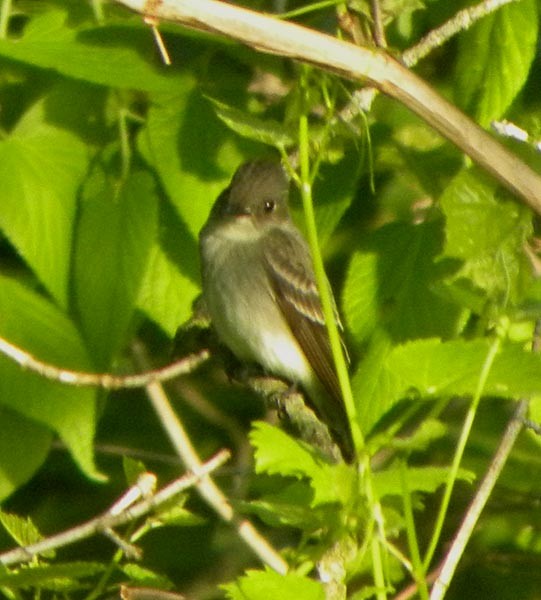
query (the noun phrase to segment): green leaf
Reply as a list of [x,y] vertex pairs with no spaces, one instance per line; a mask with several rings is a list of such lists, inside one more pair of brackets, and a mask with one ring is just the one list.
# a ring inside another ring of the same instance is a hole
[[174,587],[172,582],[166,576],[156,573],[153,571],[138,564],[132,563],[126,563],[120,566],[121,570],[130,578],[131,582],[141,586],[156,588],[163,590],[169,590]]
[[[410,493],[415,492],[433,493],[442,485],[446,483],[449,477],[448,468],[440,467],[408,467],[406,473],[408,489]],[[403,492],[401,481],[401,467],[394,467],[378,472],[374,473],[374,482],[378,496],[381,498],[385,496],[394,495],[402,496]],[[475,473],[464,469],[459,469],[457,476],[458,479],[470,483],[474,481],[476,477]]]
[[[374,356],[374,364],[365,362],[360,365],[353,378],[353,386],[360,409],[367,395],[361,383],[367,378],[370,382],[369,390],[371,406],[361,416],[360,421],[366,431],[400,400],[406,397],[427,398],[444,397],[454,395],[472,395],[476,393],[480,375],[489,354],[492,340],[482,339],[469,341],[459,340],[444,342],[438,339],[409,341],[392,349],[387,345],[383,345],[384,351]],[[541,393],[541,357],[516,344],[506,344],[496,355],[482,394],[516,399]]]
[[0,463],[1,467],[0,474],[0,502],[14,491],[27,482],[43,463],[48,455],[52,439],[52,432],[44,426],[4,406],[0,406]]
[[235,582],[222,586],[230,600],[268,600],[276,597],[282,600],[325,600],[324,587],[319,583],[306,577],[292,573],[281,575],[270,570],[262,571],[249,570],[243,577],[238,578]]
[[200,292],[198,264],[198,250],[193,238],[187,231],[186,227],[171,206],[162,203],[159,228],[159,238],[151,250],[149,260],[137,302],[139,308],[173,338],[179,326],[191,317],[193,301]]
[[423,420],[421,424],[414,430],[413,434],[405,437],[398,437],[389,441],[389,446],[395,449],[408,452],[415,451],[419,452],[424,451],[436,440],[440,439],[447,433],[447,428],[445,424],[438,420],[430,417]]
[[394,223],[383,227],[367,240],[360,251],[354,253],[349,266],[343,291],[343,312],[348,328],[356,342],[360,343],[373,331],[377,324],[382,324],[394,340],[433,336],[452,337],[461,323],[462,310],[434,291],[435,284],[455,267],[451,261],[445,262],[437,261],[443,243],[441,222],[429,222],[416,225]]
[[488,126],[492,120],[501,118],[525,83],[533,60],[536,54],[538,30],[538,10],[536,0],[523,0],[519,2],[514,2],[485,17],[468,31],[459,36],[459,53],[456,69],[457,74],[456,97],[461,106],[471,111],[482,126]]
[[[492,341],[485,339],[469,341],[460,340],[445,342],[439,340],[431,339],[411,342],[398,346],[388,353],[379,372],[378,382],[372,387],[376,405],[386,406],[387,411],[400,399],[413,394],[423,398],[456,395],[472,395],[476,392],[480,376],[490,351]],[[499,351],[494,360],[483,390],[484,395],[490,395],[516,399],[541,393],[541,356],[523,349],[521,345],[507,344]]]
[[359,151],[353,147],[348,147],[343,159],[334,164],[326,163],[322,164],[313,187],[316,221],[320,246],[325,247],[344,214],[351,204],[355,194],[362,163]]
[[27,588],[33,586],[44,589],[55,590],[67,590],[77,585],[77,580],[83,578],[93,576],[103,572],[106,568],[105,564],[89,562],[68,562],[45,565],[31,566],[25,566],[15,571],[4,573],[0,572],[0,586],[5,586],[9,588]]
[[[96,420],[95,390],[76,388],[48,380],[30,371],[24,371],[11,360],[1,357],[0,362],[0,403],[56,432],[64,442],[81,469],[90,477],[101,477],[94,467],[93,454],[93,442]],[[0,335],[41,360],[60,367],[87,370],[89,362],[84,346],[74,325],[64,314],[42,297],[12,279],[0,275]]]
[[123,469],[127,484],[130,486],[136,485],[138,481],[140,476],[147,472],[147,470],[143,462],[132,458],[128,456],[124,455],[122,458],[122,463]]
[[398,377],[385,368],[388,356],[392,349],[391,341],[385,332],[378,330],[373,337],[366,353],[353,375],[351,383],[357,409],[358,420],[363,432],[368,433],[373,425],[387,412],[394,402],[398,394],[402,391],[401,382]]
[[264,422],[255,422],[250,433],[250,440],[255,449],[256,473],[277,474],[299,478],[306,477],[312,477],[319,468],[315,454],[292,438],[279,428]]
[[530,264],[525,260],[523,247],[532,231],[531,214],[517,203],[509,199],[497,199],[497,186],[495,182],[474,169],[462,171],[452,182],[441,197],[440,203],[446,218],[446,237],[445,254],[465,261],[457,277],[469,279],[476,287],[482,289],[492,301],[498,299],[505,304],[508,300],[515,301],[519,293],[523,275],[530,272]]
[[163,329],[170,337],[174,337],[179,325],[187,321],[191,315],[193,302],[200,292],[200,286],[180,271],[178,265],[163,249],[159,244],[155,244],[151,251],[150,259],[137,302],[138,308]]
[[323,504],[339,502],[344,504],[348,502],[352,496],[354,481],[353,470],[345,464],[330,465],[323,461],[316,451],[303,445],[292,438],[280,429],[264,422],[255,422],[250,435],[250,440],[255,449],[256,473],[278,474],[287,477],[308,478],[314,491],[314,496],[311,505],[316,506]]
[[134,172],[122,183],[116,185],[102,170],[97,170],[85,189],[77,231],[75,269],[75,295],[82,326],[96,366],[101,369],[108,368],[111,359],[120,349],[125,342],[150,255],[151,248],[157,234],[158,219],[157,208],[157,198],[153,178],[147,172]]
[[[305,530],[313,530],[323,527],[327,522],[323,519],[327,512],[313,510],[312,503],[314,496],[313,490],[306,480],[294,482],[271,494],[266,494],[263,498],[239,504],[244,513],[255,514],[267,524],[273,527],[288,526],[301,528]],[[279,487],[274,484],[273,489]]]
[[285,126],[276,121],[268,119],[262,119],[253,115],[246,111],[231,107],[215,99],[209,98],[219,119],[223,121],[231,130],[240,135],[249,139],[278,148],[286,148],[292,146],[296,142],[296,138],[293,132],[287,130]]
[[8,137],[0,140],[0,180],[2,184],[2,209],[0,213],[0,228],[61,307],[67,306],[68,280],[70,265],[72,237],[78,189],[81,179],[87,168],[87,151],[82,142],[69,132],[47,122],[47,97],[34,105],[22,118]]
[[[159,513],[150,519],[151,528],[155,528],[165,526],[175,526],[188,527],[200,525],[205,523],[205,519],[187,509],[178,504],[160,511]],[[178,503],[179,499],[174,500]],[[182,500],[185,501],[186,497]]]
[[210,105],[200,93],[195,78],[184,74],[181,89],[175,94],[155,95],[147,117],[146,127],[141,132],[139,139],[139,148],[147,160],[156,170],[170,201],[188,230],[184,235],[191,236],[186,240],[178,240],[183,245],[190,243],[195,247],[198,234],[207,217],[216,198],[228,184],[233,173],[244,158],[238,148],[234,137],[217,118]]
[[342,311],[349,331],[358,344],[369,337],[378,323],[380,310],[379,303],[379,288],[378,265],[381,259],[376,252],[368,250],[361,252],[356,252],[351,259],[342,293]]
[[15,514],[0,511],[0,522],[4,528],[19,546],[27,546],[35,543],[44,538],[30,519],[21,517]]
[[66,13],[49,8],[45,13],[31,17],[21,39],[0,39],[0,56],[45,69],[51,69],[65,76],[84,80],[93,83],[117,88],[167,92],[174,91],[183,78],[178,72],[162,64],[156,54],[153,39],[148,28],[136,22],[131,25],[108,25],[97,27],[87,27],[71,28],[66,25]]
[[157,172],[170,201],[172,209],[162,208],[159,244],[155,245],[138,301],[139,307],[171,336],[191,315],[193,302],[200,290],[198,263],[198,233],[208,217],[212,205],[219,194],[227,186],[234,171],[243,160],[235,139],[220,122],[197,87],[195,79],[184,74],[182,87],[177,94],[156,95],[148,114],[146,125],[138,138],[140,151]]

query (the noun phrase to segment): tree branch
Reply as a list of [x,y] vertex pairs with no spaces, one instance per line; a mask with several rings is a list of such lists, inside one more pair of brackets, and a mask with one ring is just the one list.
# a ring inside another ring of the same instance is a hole
[[499,446],[472,502],[458,530],[442,565],[430,595],[430,600],[442,600],[446,593],[459,561],[487,502],[519,434],[523,426],[523,420],[528,408],[528,400],[521,400],[518,405],[512,417],[500,442]]
[[106,534],[115,527],[121,526],[133,521],[147,514],[170,500],[188,488],[194,486],[211,472],[215,470],[230,458],[230,453],[226,450],[222,450],[204,464],[200,464],[197,470],[186,474],[173,482],[158,492],[131,506],[124,503],[124,499],[119,500],[106,512],[86,522],[64,532],[49,537],[29,546],[19,548],[0,554],[0,565],[6,566],[22,562],[26,562],[37,556],[58,548],[66,546],[99,533]]
[[[249,521],[239,519],[235,514],[231,505],[226,497],[209,476],[200,479],[196,485],[197,490],[203,499],[222,519],[235,527],[239,536],[263,562],[279,573],[284,574],[288,571],[288,565]],[[183,426],[170,403],[168,398],[162,386],[156,381],[146,386],[146,392],[150,402],[175,451],[187,469],[197,474],[203,465]],[[136,346],[134,351],[139,364],[146,362],[142,346]]]
[[464,152],[512,192],[518,195],[535,211],[541,215],[541,177],[422,80],[390,56],[376,49],[363,48],[293,23],[283,22],[269,16],[215,0],[116,0],[126,6],[147,16],[173,21],[196,29],[225,35],[262,52],[276,54],[310,64],[352,80],[363,81],[401,102]]
[[0,338],[0,352],[17,363],[23,368],[30,370],[48,379],[75,386],[90,386],[101,387],[109,390],[144,387],[152,381],[166,381],[194,371],[200,364],[208,359],[210,355],[209,350],[204,350],[181,359],[164,367],[142,373],[126,375],[116,375],[108,373],[91,373],[64,369],[38,359],[29,353],[1,337]]

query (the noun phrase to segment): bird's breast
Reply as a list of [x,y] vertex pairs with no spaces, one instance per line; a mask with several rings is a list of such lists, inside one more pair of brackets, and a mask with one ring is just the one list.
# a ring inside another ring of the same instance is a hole
[[270,373],[303,383],[311,379],[313,375],[305,356],[294,337],[276,301],[270,280],[265,269],[261,241],[232,241],[230,236],[223,236],[202,244],[203,288],[205,302],[218,337],[240,360],[259,363]]

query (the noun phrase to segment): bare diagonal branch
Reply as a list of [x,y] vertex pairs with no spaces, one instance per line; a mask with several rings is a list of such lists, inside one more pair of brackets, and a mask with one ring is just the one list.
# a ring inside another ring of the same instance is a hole
[[458,109],[442,97],[426,83],[389,55],[376,49],[363,48],[293,23],[280,21],[272,17],[216,0],[116,0],[124,5],[145,15],[177,22],[186,26],[227,36],[262,52],[276,54],[314,65],[348,79],[365,82],[401,102],[464,152],[511,191],[519,196],[541,216],[541,177]]
[[93,373],[64,369],[38,359],[31,354],[5,339],[0,337],[0,352],[14,361],[24,368],[34,372],[48,379],[75,386],[90,386],[101,387],[109,390],[144,387],[152,381],[167,381],[184,374],[190,373],[210,356],[209,350],[204,350],[181,359],[164,367],[136,374],[118,375],[107,373]]
[[228,450],[222,450],[207,462],[198,467],[197,472],[190,472],[165,487],[154,495],[150,496],[131,506],[118,510],[118,503],[114,504],[112,508],[100,515],[71,529],[49,537],[29,546],[19,548],[0,554],[0,565],[6,566],[31,560],[35,556],[40,555],[55,549],[66,546],[99,533],[105,533],[115,527],[122,526],[143,516],[177,496],[183,491],[195,485],[203,478],[227,461],[231,455]]

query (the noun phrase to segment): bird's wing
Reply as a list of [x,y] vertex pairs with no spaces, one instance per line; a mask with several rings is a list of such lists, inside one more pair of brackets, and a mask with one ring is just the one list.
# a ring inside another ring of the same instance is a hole
[[321,303],[313,271],[311,255],[308,246],[297,230],[292,228],[287,233],[280,228],[272,228],[267,232],[264,247],[264,260],[278,304],[291,330],[318,378],[331,398],[323,404],[312,397],[316,409],[331,428],[339,432],[341,437],[346,436],[350,439],[350,430],[335,368]]

